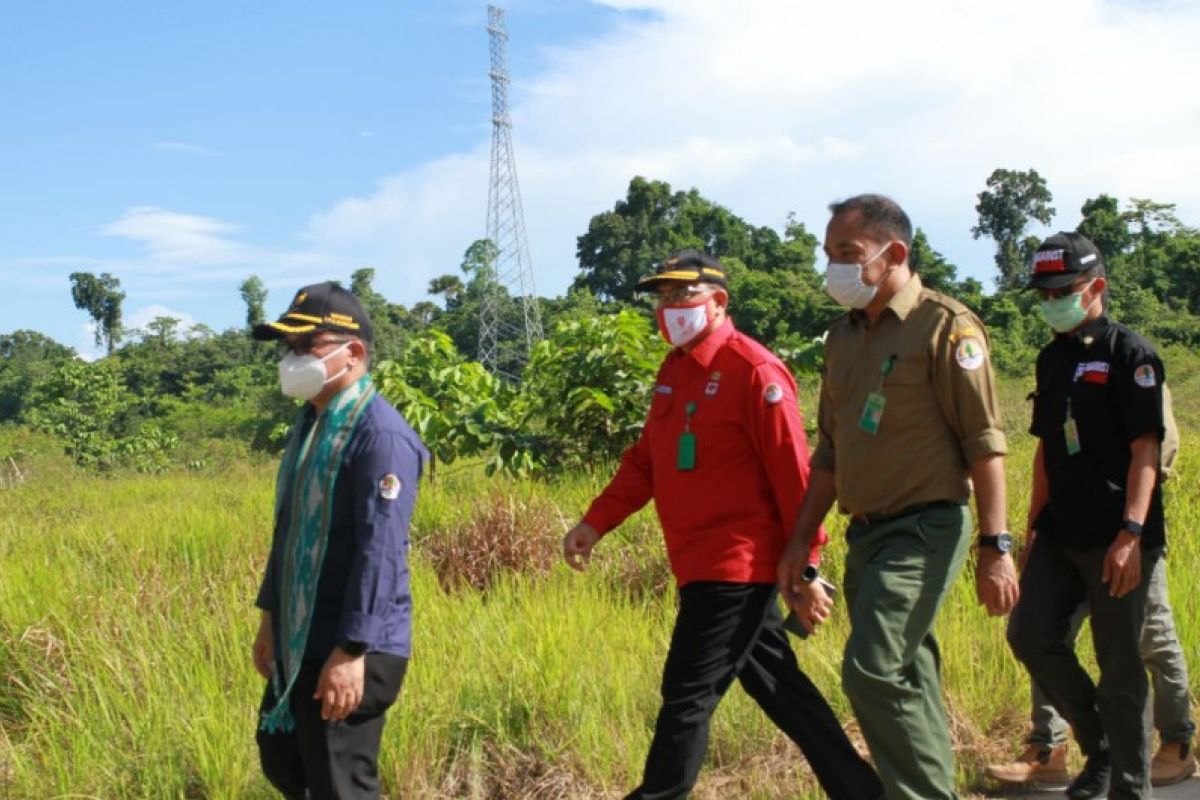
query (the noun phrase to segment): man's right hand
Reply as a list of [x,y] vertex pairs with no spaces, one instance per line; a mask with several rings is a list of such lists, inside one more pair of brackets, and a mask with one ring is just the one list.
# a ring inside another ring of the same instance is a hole
[[590,559],[591,552],[600,535],[592,526],[584,522],[580,522],[565,535],[562,544],[564,558],[568,566],[578,571],[583,571]]
[[265,679],[270,679],[274,669],[274,659],[273,636],[271,626],[271,618],[269,612],[263,611],[261,617],[259,629],[254,642],[252,650],[253,660],[256,671]]

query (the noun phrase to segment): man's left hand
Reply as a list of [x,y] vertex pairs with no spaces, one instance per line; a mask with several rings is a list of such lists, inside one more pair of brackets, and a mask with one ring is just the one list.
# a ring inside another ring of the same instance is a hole
[[1010,555],[988,547],[979,548],[976,570],[976,589],[979,602],[985,606],[991,615],[998,616],[1009,614],[1019,598],[1019,586],[1015,566]]
[[1141,579],[1141,551],[1139,538],[1122,529],[1107,552],[1103,566],[1102,581],[1109,584],[1111,597],[1122,597],[1137,587]]
[[343,720],[356,710],[362,701],[364,687],[365,665],[365,655],[352,656],[335,647],[322,669],[313,698],[322,701],[321,715],[323,720],[338,721]]

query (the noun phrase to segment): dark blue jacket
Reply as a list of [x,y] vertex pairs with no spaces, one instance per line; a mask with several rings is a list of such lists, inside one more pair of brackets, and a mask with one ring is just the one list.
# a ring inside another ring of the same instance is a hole
[[[324,661],[337,643],[344,640],[365,643],[370,652],[383,652],[406,657],[411,655],[411,595],[408,563],[409,525],[417,494],[418,482],[429,454],[418,436],[387,401],[377,395],[366,408],[345,450],[335,488],[329,540],[318,583],[315,607],[304,659]],[[273,621],[279,620],[277,575],[288,519],[289,502],[284,502],[275,527],[271,551],[256,603],[259,608],[271,613]],[[316,419],[314,407],[308,406],[302,423],[305,431]],[[280,636],[275,629],[277,655]]]

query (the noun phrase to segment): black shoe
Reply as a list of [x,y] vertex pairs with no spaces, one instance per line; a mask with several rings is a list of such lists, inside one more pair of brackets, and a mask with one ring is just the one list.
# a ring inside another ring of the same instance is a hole
[[1074,800],[1088,800],[1106,793],[1109,786],[1111,769],[1108,750],[1089,757],[1081,773],[1070,783],[1065,792],[1066,796]]

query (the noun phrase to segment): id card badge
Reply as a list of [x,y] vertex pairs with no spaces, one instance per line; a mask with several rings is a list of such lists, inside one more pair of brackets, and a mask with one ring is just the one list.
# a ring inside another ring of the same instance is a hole
[[1081,446],[1077,426],[1073,417],[1068,417],[1063,426],[1067,455],[1074,455],[1080,452]]
[[882,394],[877,392],[873,392],[868,395],[859,423],[860,429],[874,436],[877,432],[882,418],[887,398]]
[[680,435],[678,442],[677,457],[677,469],[681,471],[689,471],[695,469],[696,461],[696,438],[694,433],[689,432],[685,432]]

